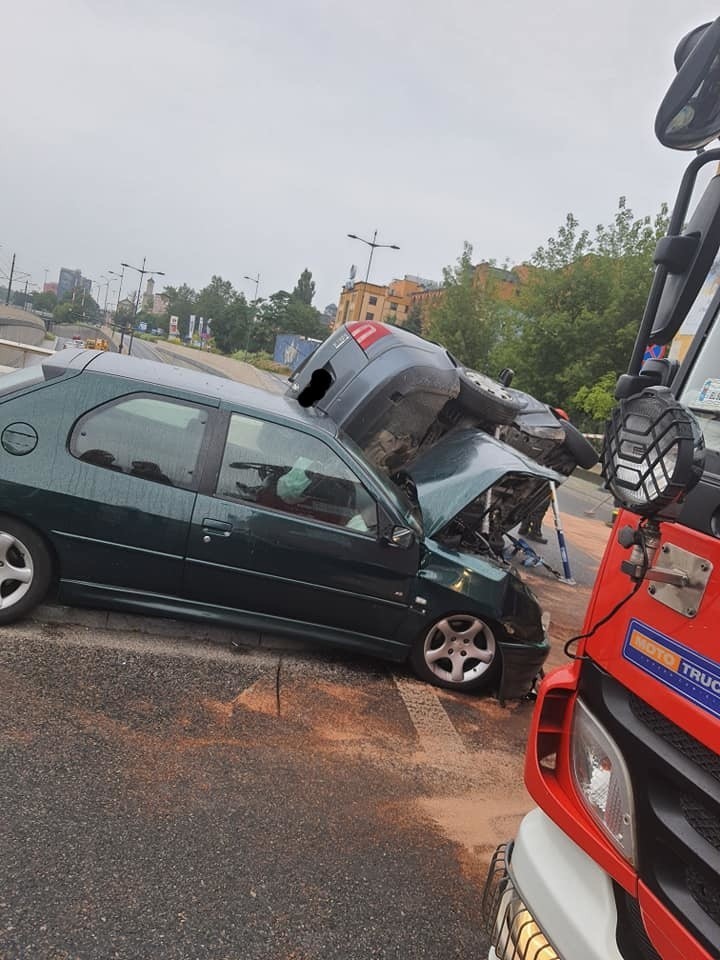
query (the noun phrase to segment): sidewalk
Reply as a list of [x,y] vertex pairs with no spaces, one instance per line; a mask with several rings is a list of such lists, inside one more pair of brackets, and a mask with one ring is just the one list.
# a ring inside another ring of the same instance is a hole
[[[283,393],[288,385],[285,380],[271,373],[257,369],[250,364],[232,358],[171,343],[165,340],[155,342],[140,340],[167,361],[176,359],[205,372],[221,374],[232,380],[272,392]],[[119,335],[107,327],[103,327],[103,331],[115,344],[119,344]]]

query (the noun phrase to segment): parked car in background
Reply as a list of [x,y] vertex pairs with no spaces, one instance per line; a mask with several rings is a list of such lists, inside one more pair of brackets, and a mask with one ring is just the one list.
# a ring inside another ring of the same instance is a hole
[[503,699],[528,693],[548,653],[539,604],[511,566],[489,553],[485,536],[490,513],[504,525],[517,523],[557,475],[478,430],[446,436],[419,458],[405,477],[406,493],[375,468],[330,416],[297,401],[216,377],[112,353],[66,349],[40,365],[0,376],[0,623],[9,623],[30,612],[50,591],[65,603],[201,620],[278,633],[296,634],[396,661],[410,660],[417,673],[429,682],[457,690],[495,689]]

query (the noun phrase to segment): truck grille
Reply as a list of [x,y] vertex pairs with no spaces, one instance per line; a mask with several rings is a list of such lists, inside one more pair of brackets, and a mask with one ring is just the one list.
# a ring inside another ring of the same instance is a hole
[[580,690],[583,701],[610,733],[624,757],[632,780],[636,808],[637,852],[638,872],[641,880],[678,920],[714,956],[719,956],[720,934],[720,757],[616,681],[590,660],[583,665]]
[[665,741],[669,746],[683,753],[699,767],[720,782],[720,756],[706,747],[638,697],[630,694],[630,705],[633,713],[642,723]]

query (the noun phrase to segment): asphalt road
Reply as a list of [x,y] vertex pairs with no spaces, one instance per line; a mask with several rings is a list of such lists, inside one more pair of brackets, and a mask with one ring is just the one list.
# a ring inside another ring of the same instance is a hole
[[[419,684],[403,669],[338,655],[231,649],[174,637],[172,624],[162,622],[155,637],[69,625],[26,623],[3,629],[0,644],[0,810],[0,960],[381,960],[482,958],[488,949],[479,906],[484,872],[495,844],[512,836],[523,813],[533,806],[522,785],[522,764],[530,712],[529,704],[500,705],[488,698],[454,695]],[[589,582],[597,566],[597,543],[609,532],[602,523],[602,492],[574,478],[559,492],[578,588],[559,585],[540,570],[531,572],[567,631],[579,629]],[[154,345],[135,339],[133,354],[159,360]],[[554,562],[555,542],[541,549]]]
[[[515,703],[503,709],[492,698],[451,694],[416,682],[404,668],[322,651],[238,649],[181,637],[173,623],[159,620],[156,636],[68,624],[27,622],[3,629],[0,644],[0,810],[0,959],[11,960],[356,960],[483,958],[487,949],[480,900],[486,866],[496,844],[513,836],[522,815],[533,806],[522,785],[522,766],[531,705]],[[570,587],[530,571],[530,581],[553,618],[554,662],[561,662],[562,641],[580,629],[588,588]],[[596,565],[605,528],[599,519],[566,516],[572,556],[578,543]],[[599,498],[591,486],[575,491],[580,515]]]
[[0,956],[5,960],[141,960],[330,960],[479,958],[487,948],[480,917],[481,881],[492,847],[510,834],[529,803],[519,783],[528,704],[502,709],[492,700],[439,693],[374,661],[230,651],[211,646],[27,625],[4,629],[0,653],[0,749],[2,753],[0,859]]

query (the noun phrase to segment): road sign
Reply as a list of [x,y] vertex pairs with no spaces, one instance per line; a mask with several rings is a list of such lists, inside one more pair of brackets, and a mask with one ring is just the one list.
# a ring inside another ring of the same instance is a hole
[[643,357],[643,361],[662,359],[665,355],[666,350],[666,346],[663,346],[654,344],[650,344],[646,350]]

